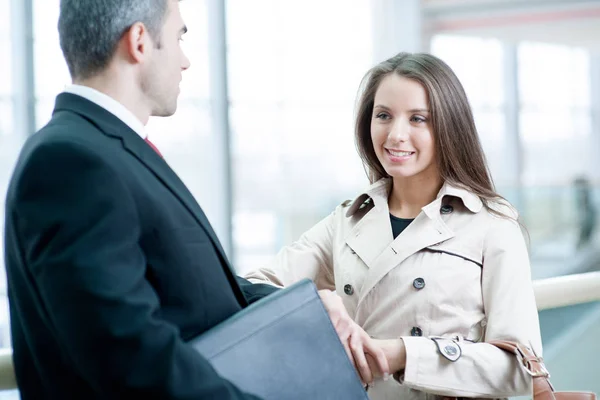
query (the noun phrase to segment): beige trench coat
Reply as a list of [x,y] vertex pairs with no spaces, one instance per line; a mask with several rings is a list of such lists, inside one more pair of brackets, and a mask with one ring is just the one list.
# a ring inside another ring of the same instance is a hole
[[[303,278],[313,279],[319,289],[334,289],[340,294],[351,317],[373,337],[378,339],[403,338],[407,353],[406,367],[397,380],[377,381],[368,393],[372,399],[430,399],[442,396],[498,398],[531,394],[533,380],[518,364],[516,358],[484,342],[494,339],[516,340],[532,347],[538,356],[542,355],[538,316],[532,287],[527,249],[520,227],[514,220],[498,217],[488,211],[477,196],[446,184],[437,196],[397,238],[393,240],[387,200],[391,182],[385,179],[377,182],[352,202],[346,202],[336,208],[334,212],[307,232],[296,242],[281,250],[271,265],[246,275],[252,281],[287,286]],[[498,204],[493,207],[516,218],[516,212],[507,204]],[[443,336],[446,340],[432,339]]]

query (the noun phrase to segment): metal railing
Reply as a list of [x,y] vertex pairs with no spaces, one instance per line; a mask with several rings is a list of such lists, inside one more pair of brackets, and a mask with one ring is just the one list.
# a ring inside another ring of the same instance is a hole
[[[538,280],[533,282],[534,289],[538,311],[584,303],[600,301],[600,271],[586,273],[562,276]],[[0,390],[8,390],[17,389],[12,360],[12,349],[0,349]]]
[[537,280],[533,282],[534,290],[538,311],[597,301],[600,301],[600,271],[561,276]]

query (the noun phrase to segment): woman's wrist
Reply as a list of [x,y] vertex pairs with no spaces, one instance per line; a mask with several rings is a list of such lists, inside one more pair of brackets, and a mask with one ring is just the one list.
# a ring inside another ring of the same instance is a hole
[[393,358],[390,362],[390,368],[392,374],[396,373],[405,369],[406,365],[406,348],[404,342],[402,338],[394,340],[395,344],[393,347]]
[[406,350],[405,345],[403,339],[395,339],[379,340],[381,348],[383,349],[389,364],[390,370],[390,376],[400,371],[404,370],[406,363]]

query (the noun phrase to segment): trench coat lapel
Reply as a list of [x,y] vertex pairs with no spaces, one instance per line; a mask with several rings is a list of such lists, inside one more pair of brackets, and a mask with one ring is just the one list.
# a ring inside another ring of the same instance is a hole
[[[381,279],[382,279],[392,270],[412,255],[428,247],[436,245],[453,237],[454,233],[446,225],[438,215],[432,218],[422,211],[413,222],[393,241],[388,243],[373,261],[365,278],[365,281],[360,291],[359,305]],[[387,221],[390,226],[389,215],[387,215]]]
[[[389,216],[388,197],[391,184],[391,179],[381,179],[354,200],[346,213],[347,218],[361,218],[345,238],[346,243],[361,259],[368,269],[364,282],[360,291],[359,306],[362,301],[377,284],[382,279],[392,270],[412,255],[428,247],[435,246],[455,236],[454,232],[446,225],[441,216],[440,211],[445,196],[459,197],[471,212],[476,213],[482,209],[483,205],[480,199],[475,195],[463,189],[445,183],[434,201],[422,208],[422,211],[408,227],[394,240]],[[364,214],[360,217],[362,209]]]

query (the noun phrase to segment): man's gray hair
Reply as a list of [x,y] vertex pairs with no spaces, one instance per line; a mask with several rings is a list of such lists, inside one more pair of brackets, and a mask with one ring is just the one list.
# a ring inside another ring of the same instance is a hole
[[160,33],[168,10],[168,0],[61,0],[58,27],[61,47],[71,75],[72,79],[87,79],[103,71],[107,66],[115,53],[118,43],[126,31],[136,22],[142,22],[147,28],[149,33],[159,46]]

